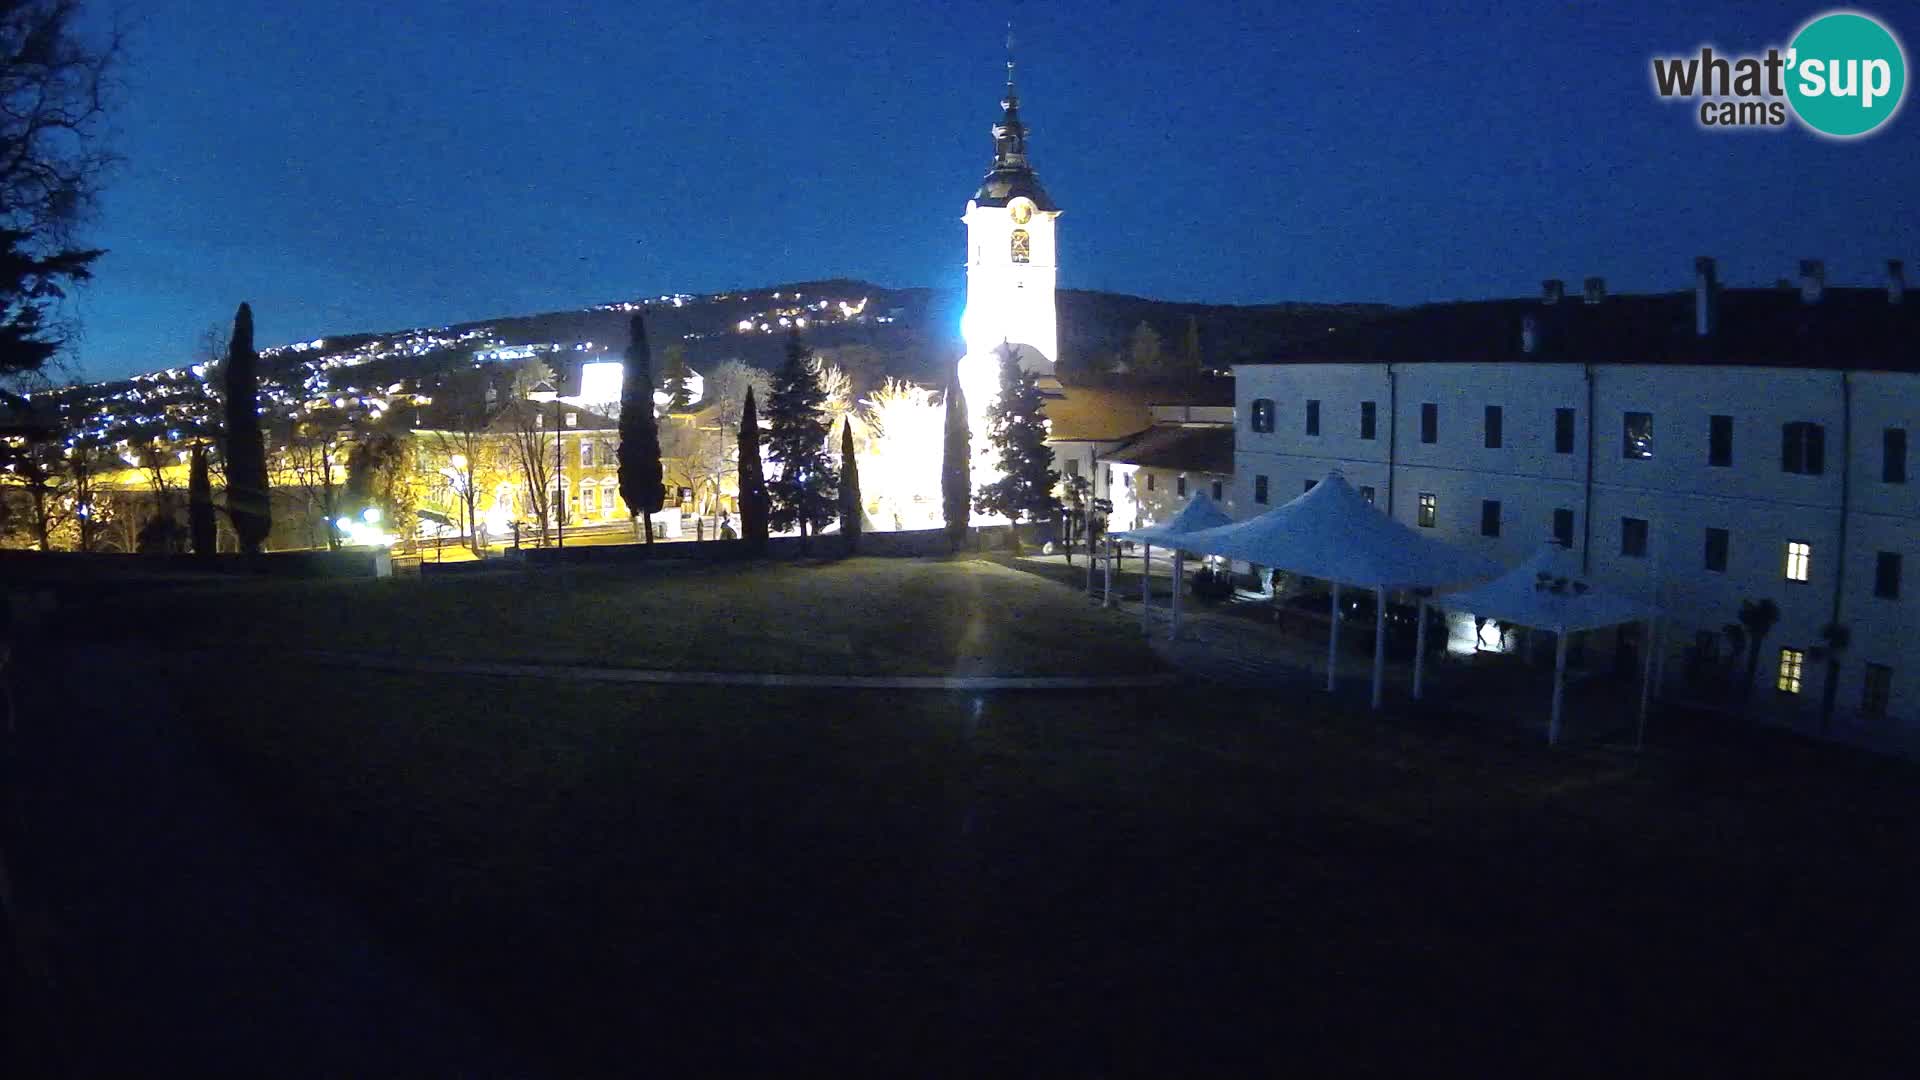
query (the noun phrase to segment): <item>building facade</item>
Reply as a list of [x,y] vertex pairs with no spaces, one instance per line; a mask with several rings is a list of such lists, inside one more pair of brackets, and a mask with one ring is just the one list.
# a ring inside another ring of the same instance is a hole
[[[1774,343],[1718,334],[1712,315],[1725,297],[1708,288],[1686,342],[1647,363],[1605,344],[1614,362],[1563,359],[1595,349],[1548,344],[1554,332],[1605,318],[1636,320],[1632,297],[1579,306],[1571,320],[1504,305],[1514,337],[1477,350],[1409,324],[1404,340],[1382,349],[1379,338],[1359,350],[1391,355],[1372,361],[1253,364],[1238,367],[1233,512],[1243,519],[1285,503],[1335,468],[1393,518],[1513,565],[1550,539],[1568,545],[1595,580],[1656,603],[1668,614],[1659,653],[1670,686],[1705,652],[1726,649],[1722,628],[1736,621],[1743,600],[1771,599],[1782,614],[1765,643],[1753,700],[1789,713],[1818,710],[1829,668],[1816,652],[1830,623],[1846,627],[1852,640],[1837,654],[1836,717],[1898,736],[1920,734],[1920,661],[1910,644],[1920,632],[1920,587],[1906,568],[1920,556],[1920,485],[1910,480],[1909,437],[1920,424],[1920,374],[1913,370],[1912,312],[1900,310],[1901,291],[1853,296],[1837,311],[1817,311],[1821,295],[1745,297],[1774,312]],[[1854,364],[1843,362],[1836,345],[1861,348]],[[1764,363],[1726,363],[1743,352]],[[1550,281],[1542,311],[1559,298]]]

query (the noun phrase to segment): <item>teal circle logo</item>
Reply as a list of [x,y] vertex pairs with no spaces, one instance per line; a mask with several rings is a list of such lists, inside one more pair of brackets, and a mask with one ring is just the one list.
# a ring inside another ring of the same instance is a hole
[[1836,138],[1852,138],[1870,133],[1888,121],[1899,109],[1905,90],[1905,60],[1902,48],[1891,32],[1877,20],[1855,12],[1845,11],[1823,15],[1808,23],[1794,38],[1789,47],[1787,96],[1796,115],[1814,131]]

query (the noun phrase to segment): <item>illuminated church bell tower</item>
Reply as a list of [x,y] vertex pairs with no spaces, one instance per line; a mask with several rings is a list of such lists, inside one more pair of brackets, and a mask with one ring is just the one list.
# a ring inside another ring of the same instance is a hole
[[1009,55],[1001,118],[992,127],[995,150],[993,161],[978,190],[967,204],[964,219],[967,231],[967,301],[961,324],[968,355],[960,361],[959,376],[973,418],[976,446],[984,429],[984,411],[999,392],[998,351],[1003,342],[1016,348],[1024,369],[1051,377],[1058,353],[1055,293],[1057,270],[1056,223],[1061,211],[1041,185],[1030,164],[1027,151],[1027,131],[1019,116],[1013,61]]

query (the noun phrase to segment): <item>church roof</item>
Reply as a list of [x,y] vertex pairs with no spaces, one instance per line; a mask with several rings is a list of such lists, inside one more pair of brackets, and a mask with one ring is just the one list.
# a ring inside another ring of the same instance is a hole
[[1025,166],[1003,169],[996,165],[985,177],[973,200],[977,204],[983,206],[1006,206],[1015,198],[1023,197],[1032,201],[1038,210],[1056,212],[1059,208],[1044,189],[1031,168]]
[[1014,80],[1014,62],[1010,55],[1007,62],[1008,78],[1002,102],[1003,116],[992,128],[995,145],[995,158],[973,199],[978,206],[1004,206],[1016,198],[1027,198],[1041,211],[1057,212],[1059,208],[1041,185],[1027,158],[1026,147],[1027,130],[1018,113],[1019,103]]
[[1538,298],[1440,303],[1395,310],[1359,326],[1334,331],[1275,355],[1270,362],[1410,362],[1431,361],[1695,364],[1920,371],[1920,304],[1893,303],[1886,288],[1825,288],[1818,302],[1806,302],[1798,289],[1722,289],[1713,294],[1714,330],[1703,338],[1696,333],[1696,294],[1609,295],[1592,304],[1575,297],[1548,304]]
[[1106,460],[1146,467],[1227,475],[1234,471],[1234,429],[1228,425],[1194,426],[1161,425],[1144,432],[1121,447],[1101,456]]
[[1146,387],[1108,388],[1072,386],[1063,388],[1062,396],[1046,398],[1043,408],[1050,423],[1049,436],[1054,441],[1119,441],[1150,428],[1152,424],[1151,402],[1155,395]]

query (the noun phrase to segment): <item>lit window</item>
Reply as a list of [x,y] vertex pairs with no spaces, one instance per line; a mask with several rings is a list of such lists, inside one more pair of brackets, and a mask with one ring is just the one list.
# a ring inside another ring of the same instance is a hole
[[595,510],[597,503],[596,484],[591,480],[585,480],[580,484],[579,496],[581,514],[591,514]]
[[1809,580],[1811,549],[1810,543],[1799,541],[1789,541],[1786,546],[1785,573],[1787,580],[1804,583]]
[[1860,712],[1868,719],[1883,720],[1887,717],[1890,702],[1892,678],[1892,669],[1887,665],[1868,663],[1865,667],[1865,681]]
[[1623,459],[1646,460],[1653,458],[1653,421],[1650,413],[1640,412],[1626,412],[1623,418]]
[[1432,493],[1418,493],[1418,502],[1417,523],[1419,527],[1428,528],[1435,527],[1437,512],[1437,496]]
[[610,484],[602,488],[602,509],[607,512],[613,512],[616,508],[617,489],[615,485]]
[[1780,653],[1777,681],[1777,688],[1781,693],[1798,694],[1802,691],[1802,675],[1805,655],[1802,651],[1784,647]]
[[578,426],[578,413],[569,413],[565,414],[565,426],[570,428]]
[[1275,411],[1274,402],[1270,399],[1254,399],[1250,419],[1251,430],[1256,433],[1270,433],[1274,431]]

